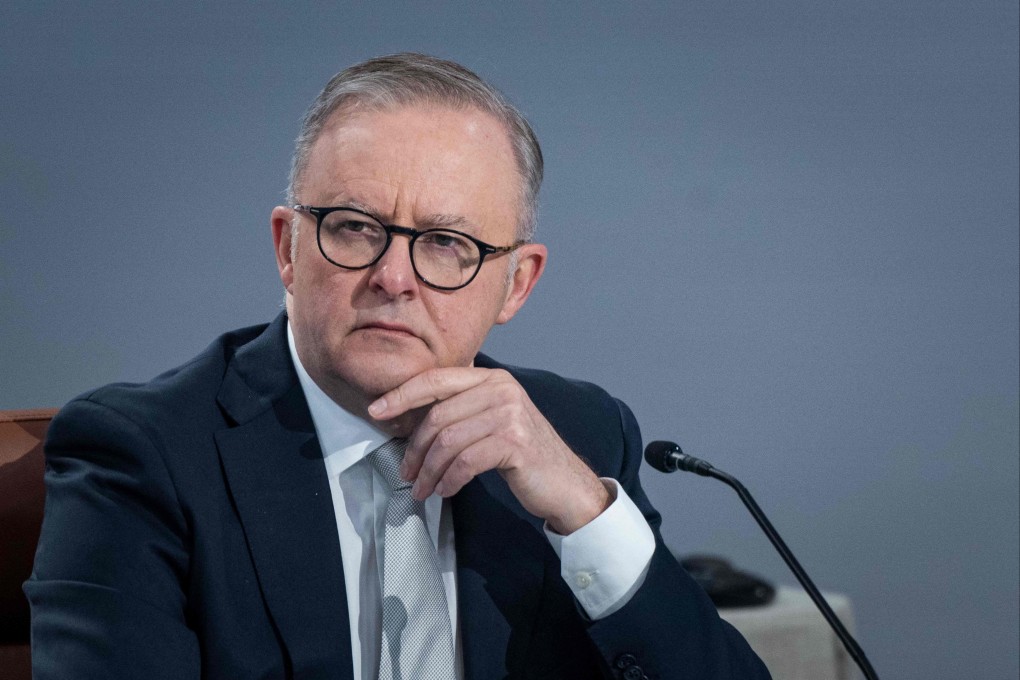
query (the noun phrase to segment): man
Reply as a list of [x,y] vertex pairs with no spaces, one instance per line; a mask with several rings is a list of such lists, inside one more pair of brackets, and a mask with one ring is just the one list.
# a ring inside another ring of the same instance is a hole
[[478,352],[489,329],[513,318],[544,271],[546,248],[531,241],[542,160],[529,124],[489,86],[458,64],[407,53],[358,64],[333,78],[307,113],[295,154],[288,205],[273,209],[270,226],[288,310],[271,325],[227,333],[196,359],[144,385],[115,385],[84,395],[67,406],[53,423],[47,445],[47,509],[35,570],[25,589],[33,608],[34,670],[37,678],[400,678],[741,678],[768,677],[758,660],[662,546],[656,515],[639,486],[640,436],[630,410],[597,388],[544,373],[501,366]]

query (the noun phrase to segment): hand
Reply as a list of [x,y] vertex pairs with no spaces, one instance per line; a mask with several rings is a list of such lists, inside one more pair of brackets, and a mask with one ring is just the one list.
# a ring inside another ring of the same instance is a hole
[[420,501],[434,492],[446,498],[456,493],[477,474],[496,468],[527,511],[547,521],[551,529],[565,536],[588,523],[606,509],[612,500],[606,489],[589,467],[565,444],[514,378],[507,371],[481,368],[441,368],[425,371],[382,396],[369,406],[369,414],[377,420],[391,420],[419,408],[431,406],[411,434],[401,469],[402,478],[415,482],[411,493]]

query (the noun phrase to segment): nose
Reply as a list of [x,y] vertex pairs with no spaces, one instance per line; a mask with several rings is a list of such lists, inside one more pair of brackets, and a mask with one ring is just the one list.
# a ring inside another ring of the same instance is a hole
[[410,257],[410,238],[400,234],[392,234],[389,246],[380,259],[370,268],[369,285],[373,288],[384,292],[392,298],[417,292],[418,283]]

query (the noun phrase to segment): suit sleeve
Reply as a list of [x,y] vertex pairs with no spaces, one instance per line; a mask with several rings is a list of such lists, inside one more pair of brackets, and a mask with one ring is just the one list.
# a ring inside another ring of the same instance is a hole
[[651,505],[639,482],[638,473],[642,458],[640,432],[631,411],[622,402],[616,401],[624,440],[623,462],[617,479],[647,519],[654,533],[656,545],[644,582],[627,604],[611,615],[590,623],[587,632],[616,677],[637,680],[641,678],[687,680],[749,680],[770,678],[769,673],[738,632],[719,617],[715,607],[701,588],[679,565],[663,542],[659,530],[661,518]]
[[32,609],[33,677],[37,680],[72,678],[139,678],[177,680],[200,677],[200,655],[196,636],[186,623],[186,599],[183,586],[188,574],[188,525],[157,444],[146,433],[142,425],[107,405],[89,398],[73,401],[55,417],[46,440],[46,501],[43,525],[32,576],[24,588]]

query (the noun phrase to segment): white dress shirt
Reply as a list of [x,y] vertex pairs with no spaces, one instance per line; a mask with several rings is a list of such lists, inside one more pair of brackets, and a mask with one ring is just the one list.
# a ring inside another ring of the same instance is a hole
[[[309,376],[298,358],[291,329],[288,321],[288,341],[290,353],[314,423],[325,462],[338,530],[350,622],[353,677],[372,680],[377,677],[382,623],[381,586],[385,508],[391,491],[365,456],[391,437],[338,406]],[[588,616],[593,619],[605,617],[624,605],[643,582],[654,548],[654,537],[644,517],[615,480],[603,479],[614,500],[600,516],[568,536],[560,536],[546,527],[545,532],[561,562],[561,574]],[[435,545],[455,640],[456,678],[463,678],[461,645],[458,622],[455,543],[450,504],[435,494],[424,500],[427,527]]]

